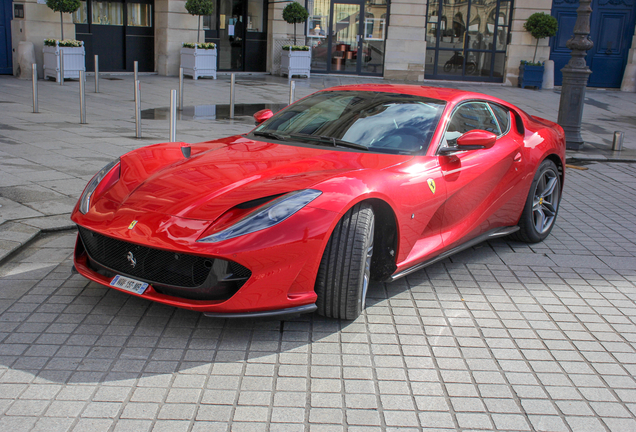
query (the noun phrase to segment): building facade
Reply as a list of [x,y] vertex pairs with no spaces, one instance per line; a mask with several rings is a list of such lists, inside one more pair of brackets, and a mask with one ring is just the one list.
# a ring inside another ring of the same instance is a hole
[[[413,81],[448,80],[498,82],[516,86],[520,61],[533,59],[536,41],[522,26],[531,13],[542,12],[554,15],[560,24],[557,36],[539,41],[536,60],[555,60],[555,83],[560,84],[560,70],[570,58],[565,44],[572,35],[578,1],[574,0],[299,0],[309,11],[307,23],[296,25],[297,44],[307,43],[312,51],[312,73],[370,76]],[[84,41],[87,55],[87,70],[93,70],[92,55],[99,54],[101,71],[131,71],[135,60],[139,61],[139,71],[156,72],[162,75],[178,75],[180,44],[197,40],[197,17],[189,15],[185,9],[185,0],[83,0],[78,12],[63,16],[65,35]],[[293,43],[294,27],[282,20],[282,10],[288,2],[261,0],[216,0],[215,13],[201,19],[200,39],[218,44],[218,71],[279,73],[281,46]],[[590,35],[595,45],[586,58],[594,74],[590,77],[590,86],[620,87],[627,64],[636,62],[634,23],[636,16],[635,0],[594,0]],[[45,6],[45,0],[2,1],[5,9],[4,23],[0,22],[0,37],[5,29],[5,51],[12,49],[3,68],[0,50],[0,73],[11,72],[11,56],[15,67],[16,46],[21,40],[34,43],[36,58],[41,64],[41,49],[44,38],[60,38],[60,16]]]

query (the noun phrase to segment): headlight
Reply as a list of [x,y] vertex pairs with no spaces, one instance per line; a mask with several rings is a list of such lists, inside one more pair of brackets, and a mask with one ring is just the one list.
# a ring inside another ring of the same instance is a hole
[[206,237],[199,240],[199,242],[218,242],[251,233],[271,227],[283,221],[301,209],[323,193],[319,190],[307,189],[286,194],[259,208],[242,219],[232,226],[224,230]]
[[116,159],[107,165],[94,176],[88,184],[83,193],[80,199],[80,204],[79,209],[82,214],[86,214],[88,212],[90,205],[90,200],[95,190],[100,183],[104,178],[113,168],[119,164],[120,160]]

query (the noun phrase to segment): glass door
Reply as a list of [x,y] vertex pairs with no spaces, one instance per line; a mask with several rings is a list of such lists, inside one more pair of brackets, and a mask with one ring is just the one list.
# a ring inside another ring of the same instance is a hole
[[219,5],[219,34],[218,59],[219,63],[218,67],[220,70],[235,71],[244,71],[243,59],[244,47],[244,35],[245,31],[244,18],[243,0],[220,0]]
[[387,0],[317,0],[309,0],[307,4],[311,14],[307,22],[307,38],[312,50],[312,71],[355,74],[382,75],[383,71],[386,32],[387,24]]
[[331,70],[340,72],[359,73],[360,69],[360,61],[361,57],[357,54],[361,53],[361,36],[360,19],[362,8],[360,4],[334,3],[333,8],[332,19]]
[[511,16],[511,0],[443,0],[431,0],[428,5],[426,38],[427,46],[425,78],[432,78],[489,81],[503,81],[506,48]]

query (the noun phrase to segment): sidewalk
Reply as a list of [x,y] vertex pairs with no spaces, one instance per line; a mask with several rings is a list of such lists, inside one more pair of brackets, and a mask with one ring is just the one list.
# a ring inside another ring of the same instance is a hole
[[[178,78],[140,74],[142,109],[142,139],[135,139],[133,80],[132,75],[114,75],[102,74],[99,94],[94,93],[93,76],[88,76],[86,86],[87,124],[79,125],[79,81],[67,81],[63,87],[53,81],[39,81],[39,114],[32,113],[31,81],[18,80],[9,76],[0,76],[0,201],[0,261],[31,240],[42,230],[46,231],[73,228],[68,216],[87,182],[107,162],[135,148],[169,140],[168,107],[170,90],[178,87]],[[185,80],[184,108],[177,125],[177,139],[186,142],[198,142],[245,132],[254,127],[251,114],[244,115],[242,104],[287,104],[289,96],[288,79],[262,74],[238,74],[236,80],[236,120],[227,120],[230,82],[229,75],[220,75],[218,80]],[[616,91],[588,90],[584,115],[583,137],[588,144],[579,152],[568,152],[568,158],[602,160],[636,160],[636,117],[628,115],[636,112],[636,95]],[[560,94],[551,90],[535,91],[490,84],[430,81],[425,84],[472,90],[493,95],[517,105],[529,113],[556,120]],[[390,82],[385,80],[364,78],[314,75],[311,79],[296,79],[296,98],[303,97],[317,90],[337,85],[370,82]],[[625,132],[624,151],[616,153],[610,150],[615,129]]]

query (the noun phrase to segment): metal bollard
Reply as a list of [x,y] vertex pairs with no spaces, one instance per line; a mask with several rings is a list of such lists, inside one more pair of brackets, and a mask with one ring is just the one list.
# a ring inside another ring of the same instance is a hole
[[184,77],[183,73],[184,71],[182,67],[180,67],[179,72],[179,103],[178,110],[181,111],[183,110],[183,106],[184,94],[183,96],[184,88]]
[[140,105],[141,107],[140,92],[140,81],[136,80],[135,83],[135,91],[134,95],[135,101],[135,112],[136,134],[136,138],[142,138],[141,123],[141,112]]
[[291,80],[293,81],[290,81],[289,100],[289,105],[290,105],[294,102],[295,96],[295,81]]
[[138,79],[138,61],[134,61],[134,81],[136,82]]
[[85,71],[79,71],[80,76],[79,78],[80,82],[79,84],[80,98],[80,124],[86,124],[86,115],[85,92]]
[[177,90],[171,90],[170,99],[170,142],[176,142],[176,119],[177,97]]
[[624,134],[623,132],[619,131],[615,131],[614,134],[612,148],[613,151],[621,151],[623,146]]
[[233,72],[231,75],[230,100],[230,113],[229,117],[230,119],[234,119],[234,109],[235,89],[235,75]]
[[94,61],[95,81],[95,93],[99,93],[99,64],[98,55],[94,55]]
[[63,50],[61,50],[59,51],[60,71],[60,85],[63,86],[64,84],[64,61]]
[[37,64],[33,63],[35,64],[32,64],[32,79],[33,101],[33,113],[39,113],[38,102],[38,97],[37,68]]

